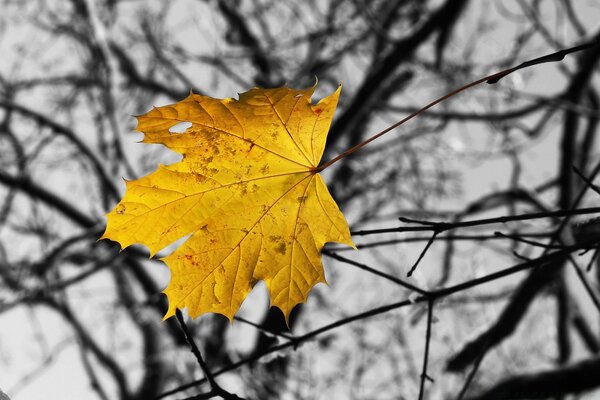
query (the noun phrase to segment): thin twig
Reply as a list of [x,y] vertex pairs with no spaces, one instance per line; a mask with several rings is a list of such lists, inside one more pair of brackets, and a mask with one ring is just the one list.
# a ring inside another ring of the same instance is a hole
[[504,234],[504,233],[497,231],[493,234],[498,237],[509,239],[523,243],[528,244],[532,246],[539,247],[547,249],[559,249],[565,247],[560,245],[550,245],[543,243],[524,238],[519,235]]
[[433,308],[434,302],[431,298],[428,302],[428,309],[427,322],[425,343],[425,347],[423,361],[423,367],[421,375],[419,395],[418,399],[421,400],[424,398],[425,384],[425,380],[432,380],[427,374],[427,368],[428,364],[429,352],[431,337],[431,331],[433,312]]
[[184,334],[186,340],[190,346],[192,352],[196,358],[199,365],[202,371],[210,385],[212,389],[218,386],[211,373],[201,354],[199,349],[196,344],[188,329],[182,314],[180,310],[176,308],[176,317],[179,323]]
[[470,372],[456,400],[462,400],[467,393],[470,386],[487,352],[487,345],[484,345],[478,355]]
[[600,195],[600,188],[592,183],[592,181],[585,176],[576,166],[572,166],[573,169],[576,174],[577,175],[585,182],[587,186],[595,192]]
[[600,300],[591,286],[584,272],[577,263],[574,259],[570,253],[569,256],[569,260],[573,266],[578,277],[585,289],[597,310],[600,311]]
[[403,222],[418,223],[423,226],[402,227],[379,229],[355,231],[351,232],[352,236],[361,236],[373,234],[409,232],[434,231],[438,230],[442,232],[453,229],[471,227],[499,223],[556,217],[566,217],[575,215],[592,214],[600,213],[600,207],[585,208],[568,210],[559,210],[548,212],[529,213],[511,216],[503,216],[499,217],[457,222],[443,222],[421,221],[413,220],[402,217],[398,219]]
[[[506,239],[512,239],[512,236],[498,236],[494,234],[483,234],[479,235],[471,234],[465,235],[445,235],[447,236],[438,235],[436,238],[437,241],[484,241]],[[415,236],[417,237],[412,237],[397,239],[385,240],[374,242],[356,244],[356,248],[360,250],[363,249],[373,248],[392,245],[396,244],[416,242],[422,242],[431,240],[429,236]],[[554,232],[542,233],[527,233],[519,234],[519,238],[529,237],[534,238],[547,238],[553,236]],[[354,251],[354,249],[346,246],[332,247],[328,251],[335,252],[347,252]]]
[[437,230],[436,229],[432,235],[416,261],[409,271],[407,273],[407,277],[411,277],[420,262],[436,238],[439,233],[441,233],[441,231]]
[[278,332],[274,330],[268,328],[239,316],[234,316],[234,320],[239,321],[248,325],[252,326],[265,334],[279,337],[288,340],[294,340],[293,336],[284,332]]
[[600,248],[596,248],[586,268],[586,272],[590,272],[594,262],[595,262],[597,258],[600,251]]
[[227,400],[243,400],[240,397],[225,390],[215,381],[214,377],[203,358],[199,349],[190,333],[180,310],[176,308],[176,317],[180,325],[186,339],[197,361],[211,388],[210,392],[196,396],[194,397],[197,399],[208,399],[219,396]]
[[403,281],[393,276],[380,271],[370,267],[364,264],[351,260],[332,252],[327,251],[323,251],[322,254],[339,261],[347,264],[355,266],[361,269],[369,272],[373,274],[391,281],[405,288],[416,292],[424,295],[427,294],[427,291],[409,283]]

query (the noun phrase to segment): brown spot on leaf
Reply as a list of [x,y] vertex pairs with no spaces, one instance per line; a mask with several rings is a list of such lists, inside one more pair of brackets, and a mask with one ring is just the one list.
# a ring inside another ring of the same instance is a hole
[[285,242],[280,242],[275,248],[275,250],[279,253],[283,255],[286,253],[286,249],[287,249]]
[[204,183],[202,182],[206,181],[206,177],[204,175],[198,174],[194,174],[194,177],[197,183]]
[[279,242],[283,240],[282,236],[278,235],[270,235],[269,238],[270,241],[273,242]]

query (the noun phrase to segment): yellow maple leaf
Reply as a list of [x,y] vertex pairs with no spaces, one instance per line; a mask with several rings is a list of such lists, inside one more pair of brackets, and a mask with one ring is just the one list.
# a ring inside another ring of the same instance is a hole
[[[272,306],[280,307],[287,319],[293,307],[306,299],[311,288],[318,282],[325,282],[320,252],[326,242],[339,242],[353,246],[347,223],[317,170],[324,148],[329,127],[339,98],[340,88],[314,106],[310,100],[315,88],[296,90],[285,87],[274,89],[253,89],[239,95],[239,99],[216,99],[194,94],[175,104],[156,108],[138,118],[138,130],[144,133],[144,143],[159,143],[184,156],[181,161],[168,166],[160,165],[156,171],[135,181],[126,181],[126,195],[107,216],[107,227],[103,237],[119,242],[123,248],[135,243],[146,244],[152,255],[184,236],[192,234],[181,246],[163,260],[171,270],[171,280],[164,292],[170,300],[166,318],[173,315],[176,309],[186,307],[193,318],[206,312],[221,313],[231,320],[257,281],[264,280],[269,291]],[[168,130],[183,121],[193,124],[183,133],[172,133]]]

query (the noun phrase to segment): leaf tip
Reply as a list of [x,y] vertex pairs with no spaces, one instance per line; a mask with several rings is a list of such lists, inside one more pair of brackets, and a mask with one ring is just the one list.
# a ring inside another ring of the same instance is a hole
[[290,327],[290,323],[289,319],[290,317],[290,313],[284,313],[285,323],[286,323],[286,327],[289,331],[291,329]]
[[318,84],[319,80],[317,76],[318,75],[314,75],[315,82],[312,87],[313,91],[315,90]]
[[165,321],[175,315],[175,311],[173,311],[169,309],[165,314],[162,319],[164,321]]
[[229,321],[230,327],[233,326],[234,320],[234,314],[229,315],[225,314],[223,314]]
[[[325,277],[324,276],[318,281],[317,281],[315,285],[319,283],[323,283],[325,285],[329,287],[330,286],[329,283]],[[306,303],[306,300],[303,302]]]
[[[155,244],[149,243],[147,244],[143,244],[148,248],[149,252],[149,259],[152,259],[161,249],[161,248],[156,246]],[[166,264],[165,260],[164,262],[163,260],[168,257],[162,257],[158,259]]]
[[167,289],[163,290],[161,293],[167,297],[168,308],[165,314],[162,319],[164,321],[170,318],[175,315],[177,308],[177,307],[174,302],[171,301],[167,293]]

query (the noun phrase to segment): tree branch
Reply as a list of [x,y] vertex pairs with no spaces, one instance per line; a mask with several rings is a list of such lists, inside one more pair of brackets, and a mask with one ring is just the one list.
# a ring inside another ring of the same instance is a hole
[[558,398],[570,394],[577,394],[595,388],[599,386],[598,376],[600,376],[600,358],[592,358],[558,369],[544,372],[514,376],[507,379],[486,390],[480,395],[470,398],[470,400],[486,400],[509,399],[515,398],[522,399],[537,399]]

